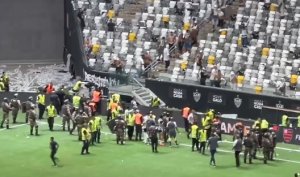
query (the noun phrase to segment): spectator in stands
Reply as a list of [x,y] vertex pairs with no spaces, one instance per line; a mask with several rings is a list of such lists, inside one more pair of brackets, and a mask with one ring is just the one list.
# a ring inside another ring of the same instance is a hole
[[213,33],[215,31],[218,25],[219,21],[218,10],[218,6],[216,5],[215,4],[212,10],[211,18],[213,27]]
[[158,52],[159,60],[163,59],[163,52],[166,45],[166,42],[165,37],[162,37],[159,42],[158,48]]
[[171,31],[168,36],[168,42],[170,50],[175,44],[176,42],[176,36],[173,31]]
[[164,47],[163,55],[163,59],[165,63],[165,71],[168,71],[168,69],[170,65],[170,56],[169,49],[169,45],[166,45],[165,49]]
[[209,76],[206,69],[203,67],[200,71],[200,85],[204,85],[205,87],[206,83],[206,80]]
[[113,61],[112,66],[116,68],[116,72],[117,74],[121,74],[123,70],[123,64],[119,57],[115,57]]
[[248,42],[248,35],[246,29],[246,25],[245,27],[244,22],[241,26],[241,35],[242,45],[244,48],[248,46],[249,45]]
[[190,33],[191,43],[192,47],[194,45],[197,45],[198,41],[198,39],[199,29],[197,25],[194,25],[192,28]]
[[110,19],[107,25],[108,38],[111,39],[113,39],[115,30],[115,23],[111,20],[113,19]]
[[183,32],[182,32],[179,30],[178,29],[179,34],[177,42],[178,46],[179,53],[182,54],[183,50],[184,42],[184,36]]
[[215,65],[212,69],[210,75],[210,84],[211,86],[215,86],[215,77],[217,73],[217,66]]
[[148,65],[150,65],[152,61],[153,61],[149,51],[147,51],[143,56],[144,65],[145,69]]
[[183,45],[184,51],[189,51],[190,53],[192,46],[192,39],[189,31],[187,30],[184,36],[184,47]]
[[144,65],[144,61],[142,57],[138,57],[136,62],[136,66],[138,77],[142,77],[141,76],[145,68]]
[[221,74],[221,70],[218,69],[215,76],[214,77],[214,82],[216,87],[220,87],[220,84],[223,77],[224,77],[222,73]]
[[237,88],[237,76],[234,71],[231,71],[230,76],[230,85],[231,89],[236,90]]

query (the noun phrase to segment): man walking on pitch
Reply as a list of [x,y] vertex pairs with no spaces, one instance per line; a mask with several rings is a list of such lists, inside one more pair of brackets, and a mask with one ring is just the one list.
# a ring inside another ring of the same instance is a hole
[[209,146],[211,155],[210,164],[210,165],[214,165],[212,166],[216,167],[215,154],[217,150],[219,137],[218,136],[215,132],[208,140],[207,149]]
[[55,140],[54,142],[54,137],[51,137],[50,140],[50,151],[51,149],[50,157],[55,167],[56,166],[57,166],[56,160],[58,160],[58,158],[54,156],[56,155],[54,154],[56,154],[59,147],[59,145]]
[[240,157],[239,157],[241,150],[242,152],[243,144],[240,136],[237,136],[233,144],[233,149],[235,152],[236,167],[240,167]]

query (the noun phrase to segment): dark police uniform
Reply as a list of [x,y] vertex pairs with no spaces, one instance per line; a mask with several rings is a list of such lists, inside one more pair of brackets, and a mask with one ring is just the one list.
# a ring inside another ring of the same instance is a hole
[[57,165],[56,161],[57,157],[56,159],[55,155],[57,153],[58,147],[58,143],[55,141],[51,141],[50,144],[50,151],[51,149],[50,157],[55,167]]

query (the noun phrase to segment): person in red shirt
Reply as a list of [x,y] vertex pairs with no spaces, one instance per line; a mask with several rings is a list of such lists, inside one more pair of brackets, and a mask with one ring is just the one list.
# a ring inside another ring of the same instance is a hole
[[55,90],[52,82],[50,82],[50,83],[46,85],[45,90],[47,94],[50,94],[54,92]]
[[134,116],[135,118],[135,125],[136,135],[135,140],[138,141],[138,140],[141,141],[142,139],[141,140],[142,135],[142,131],[143,115],[138,111],[140,110],[136,110],[136,112]]

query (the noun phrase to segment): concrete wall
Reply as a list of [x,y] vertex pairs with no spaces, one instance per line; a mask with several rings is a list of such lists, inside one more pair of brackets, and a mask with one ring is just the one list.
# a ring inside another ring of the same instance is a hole
[[56,61],[62,62],[64,42],[64,0],[0,0],[0,7],[0,63],[36,63]]

